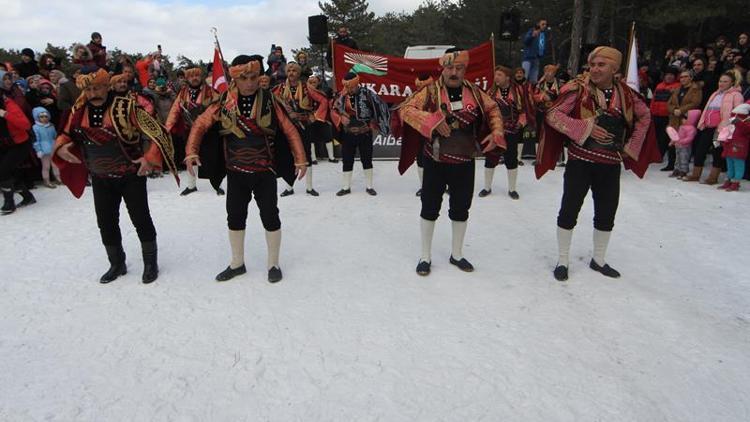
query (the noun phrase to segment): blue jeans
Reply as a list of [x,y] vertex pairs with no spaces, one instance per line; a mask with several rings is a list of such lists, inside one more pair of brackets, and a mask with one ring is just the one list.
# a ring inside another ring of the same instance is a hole
[[743,178],[745,170],[745,161],[741,159],[735,158],[726,158],[727,166],[727,178],[732,181],[738,181]]
[[537,82],[539,71],[539,59],[537,58],[535,59],[524,59],[522,62],[522,67],[525,71],[527,80],[532,84],[536,84]]

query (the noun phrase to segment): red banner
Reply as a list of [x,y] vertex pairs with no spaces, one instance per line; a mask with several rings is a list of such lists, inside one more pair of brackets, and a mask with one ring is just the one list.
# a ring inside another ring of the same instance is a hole
[[[336,81],[336,86],[340,87],[344,75],[356,64],[364,65],[380,73],[386,73],[382,76],[359,72],[360,83],[372,89],[385,101],[392,104],[401,102],[413,92],[415,79],[420,75],[425,74],[437,78],[441,71],[438,59],[409,59],[366,52],[354,49],[334,43],[334,77]],[[489,41],[469,50],[470,60],[465,79],[473,82],[485,91],[493,81],[494,50],[492,41]]]

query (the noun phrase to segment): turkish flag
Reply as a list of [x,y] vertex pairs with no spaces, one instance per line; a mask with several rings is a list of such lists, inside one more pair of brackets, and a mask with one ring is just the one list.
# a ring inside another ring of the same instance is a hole
[[224,93],[228,88],[223,62],[218,48],[215,48],[212,69],[212,85],[213,89],[220,93]]

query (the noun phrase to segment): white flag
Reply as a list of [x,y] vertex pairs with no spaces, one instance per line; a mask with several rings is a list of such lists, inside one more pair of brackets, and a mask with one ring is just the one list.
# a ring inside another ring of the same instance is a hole
[[640,86],[638,72],[638,59],[637,40],[634,33],[631,42],[630,49],[628,53],[628,67],[626,77],[626,81],[627,85],[637,92],[640,92]]

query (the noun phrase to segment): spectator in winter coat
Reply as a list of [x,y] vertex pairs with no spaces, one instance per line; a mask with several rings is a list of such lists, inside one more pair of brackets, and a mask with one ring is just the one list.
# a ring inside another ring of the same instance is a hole
[[687,115],[688,111],[694,109],[701,109],[700,105],[702,102],[702,91],[698,84],[694,82],[690,71],[683,71],[679,77],[680,87],[673,92],[668,102],[669,120],[669,125],[676,129],[681,125],[682,118]]
[[92,67],[96,66],[96,62],[94,60],[93,55],[89,48],[85,45],[78,43],[73,48],[73,63],[79,65],[83,67]]
[[[666,131],[669,121],[669,117],[668,102],[673,92],[679,89],[680,83],[675,79],[678,72],[676,68],[671,67],[664,70],[663,80],[656,87],[653,99],[650,105],[650,109],[654,124],[660,153],[664,156],[668,149],[669,141],[667,137]],[[667,166],[661,169],[663,171],[674,171],[674,161],[670,162],[668,160]]]
[[[29,120],[31,115],[31,110],[25,97],[24,90],[19,86],[21,85],[13,82],[12,73],[0,70],[0,91],[2,91],[6,98],[13,100],[15,104],[22,110],[27,117]],[[18,81],[26,82],[22,79]]]
[[677,177],[679,180],[686,176],[689,169],[689,162],[692,149],[692,145],[697,133],[697,128],[696,126],[701,114],[700,109],[694,109],[689,111],[681,117],[682,122],[677,130],[671,126],[665,129],[670,139],[670,147],[676,149],[676,160],[675,169],[669,177]]
[[103,69],[108,70],[107,61],[107,56],[106,47],[102,45],[102,38],[101,34],[97,32],[93,32],[91,35],[91,41],[87,46],[91,53],[95,63],[98,67]]
[[540,67],[540,61],[544,56],[549,40],[547,24],[546,19],[540,19],[535,26],[527,31],[523,38],[524,47],[523,51],[522,66],[530,83],[534,85],[537,83]]
[[21,78],[26,78],[32,75],[39,73],[39,69],[38,64],[35,59],[35,54],[33,50],[29,48],[24,48],[22,51],[22,61],[13,65],[13,68],[18,74]]
[[59,112],[56,103],[56,93],[53,84],[48,80],[42,79],[37,83],[36,88],[32,89],[27,93],[26,97],[30,107],[32,107],[32,116],[33,114],[33,108],[42,107],[46,109],[49,117],[53,125],[57,125],[59,122]]
[[[42,161],[42,178],[45,186],[49,188],[55,188],[56,186],[50,182],[51,156],[54,143],[57,135],[54,124],[50,120],[50,113],[43,107],[35,107],[32,111],[35,123],[32,127],[35,137],[33,146],[37,156]],[[59,172],[55,166],[54,170],[56,180],[60,181]]]
[[309,63],[307,54],[303,51],[299,51],[295,57],[296,61],[300,66],[302,70],[300,76],[302,83],[306,83],[308,79],[313,73]]
[[284,57],[282,47],[276,45],[267,60],[268,67],[266,74],[271,77],[271,86],[274,86],[285,81],[286,79],[286,58]]
[[137,72],[139,84],[143,87],[147,86],[148,81],[151,76],[149,73],[149,69],[152,63],[159,54],[159,52],[148,53],[148,55],[142,59],[137,61],[135,65],[135,69]]
[[732,111],[732,117],[729,125],[723,128],[717,139],[723,143],[723,156],[727,162],[727,181],[718,189],[724,189],[727,191],[738,191],[740,186],[740,181],[743,177],[745,172],[745,161],[748,157],[748,150],[750,146],[750,104],[745,103],[735,107]]
[[[699,133],[696,142],[693,173],[682,180],[690,182],[699,180],[707,156],[715,138],[715,134],[728,124],[731,117],[731,112],[735,107],[743,102],[739,88],[735,87],[736,77],[733,72],[726,72],[720,77],[718,90],[711,95],[704,109],[698,124]],[[710,174],[703,184],[713,185],[717,183],[720,174],[725,164],[721,156],[723,148],[717,147],[712,151],[713,163]]]
[[57,106],[61,113],[61,120],[65,121],[65,115],[73,106],[81,93],[80,89],[76,85],[75,80],[81,73],[81,66],[73,64],[72,69],[73,73],[70,79],[61,79],[59,85],[57,101]]
[[38,63],[39,70],[39,74],[44,78],[49,79],[51,71],[60,68],[55,60],[54,56],[48,53],[44,53],[46,54],[42,54]]

